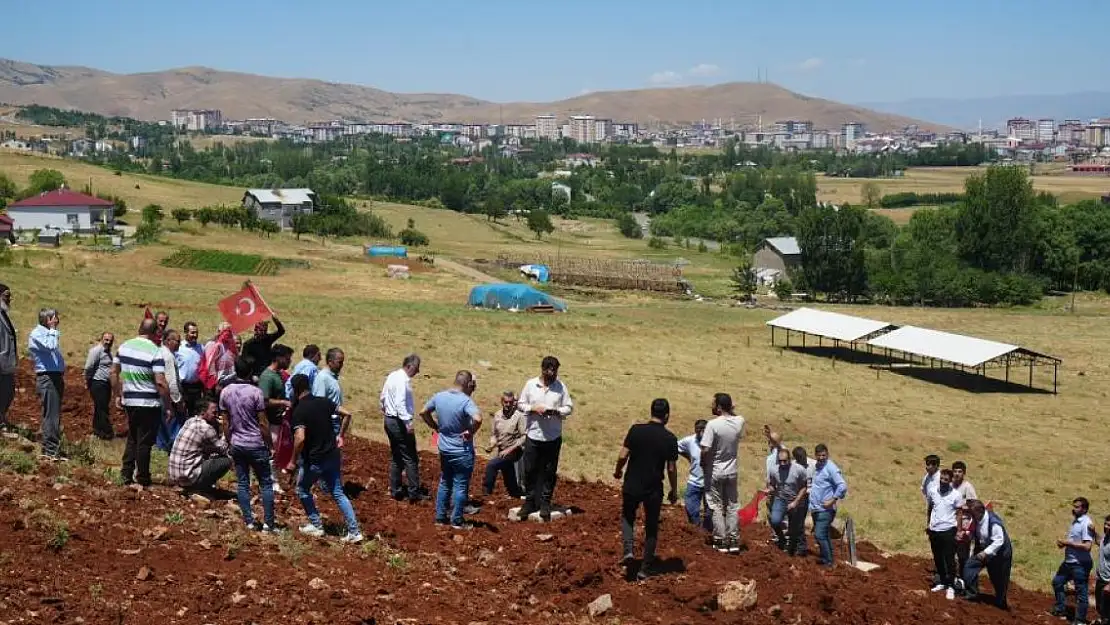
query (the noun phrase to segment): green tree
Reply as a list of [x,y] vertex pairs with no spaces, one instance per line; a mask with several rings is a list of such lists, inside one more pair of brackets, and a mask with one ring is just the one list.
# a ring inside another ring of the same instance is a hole
[[135,241],[140,244],[148,244],[156,242],[159,238],[161,234],[161,224],[157,221],[144,220],[136,227],[134,237]]
[[156,204],[148,204],[142,209],[141,213],[143,222],[157,223],[163,219],[164,215],[162,207]]
[[542,239],[542,235],[552,233],[555,229],[549,214],[546,210],[537,208],[530,211],[527,220],[527,228],[534,233],[537,239]]
[[193,211],[186,208],[180,207],[172,209],[171,214],[172,218],[177,222],[180,227],[185,221],[189,221],[193,216]]
[[880,185],[873,181],[868,181],[861,186],[861,203],[869,209],[873,209],[879,206],[882,198],[882,193]]
[[0,208],[4,207],[10,201],[16,197],[18,192],[15,184],[7,175],[0,171]]
[[508,212],[506,195],[499,189],[489,194],[486,199],[483,206],[484,211],[488,220],[497,221],[507,216]]
[[989,271],[1010,271],[1022,273],[1028,271],[1032,266],[1040,232],[1039,205],[1033,191],[1032,182],[1024,168],[1008,166],[992,166],[982,175],[970,176],[965,183],[966,198],[960,205],[955,225],[960,256],[970,265]]
[[838,208],[827,205],[816,205],[802,211],[798,219],[797,237],[801,253],[801,276],[808,289],[851,301],[866,291],[866,256],[863,241],[863,224],[866,213],[864,209],[846,204]]
[[293,215],[291,221],[291,226],[297,240],[300,240],[300,235],[310,233],[312,230],[312,222],[311,215],[307,214],[299,213]]
[[753,297],[757,289],[758,283],[758,276],[751,262],[750,258],[743,258],[738,266],[734,267],[730,280],[733,291],[736,292],[742,301],[750,301]]
[[617,219],[617,225],[618,229],[623,236],[632,239],[643,239],[643,230],[635,218],[631,213],[622,213]]
[[773,290],[777,298],[781,301],[789,301],[793,294],[793,285],[790,280],[784,277],[782,277],[775,281]]
[[[201,223],[202,227],[206,227],[210,223],[216,220],[215,208],[209,206],[205,206],[197,210],[196,219]],[[299,215],[294,217],[294,222],[296,219]]]
[[414,247],[420,247],[429,245],[429,239],[425,234],[415,228],[415,219],[409,218],[407,222],[407,227],[398,234],[403,245]]
[[29,178],[28,186],[24,193],[25,197],[28,197],[61,188],[66,182],[64,175],[59,171],[52,169],[40,169],[32,172]]

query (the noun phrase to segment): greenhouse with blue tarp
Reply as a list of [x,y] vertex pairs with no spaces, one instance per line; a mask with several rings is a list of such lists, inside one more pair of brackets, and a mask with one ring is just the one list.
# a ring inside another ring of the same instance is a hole
[[544,292],[524,284],[500,283],[502,284],[486,284],[473,287],[468,298],[468,305],[477,308],[497,309],[513,311],[548,308],[558,312],[564,312],[568,309],[564,302]]

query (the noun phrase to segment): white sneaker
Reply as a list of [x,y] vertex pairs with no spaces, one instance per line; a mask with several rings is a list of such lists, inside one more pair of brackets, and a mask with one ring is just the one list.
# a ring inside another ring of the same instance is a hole
[[323,528],[318,527],[310,523],[304,525],[299,528],[299,532],[306,535],[314,537],[323,537],[325,534]]
[[364,537],[360,531],[353,534],[349,533],[340,539],[341,543],[358,544],[364,541]]
[[931,592],[935,592],[934,593],[943,591],[948,587],[942,584],[938,584],[931,589]]
[[946,589],[946,591],[945,596],[947,600],[954,600],[955,598],[955,592],[953,588],[950,587]]

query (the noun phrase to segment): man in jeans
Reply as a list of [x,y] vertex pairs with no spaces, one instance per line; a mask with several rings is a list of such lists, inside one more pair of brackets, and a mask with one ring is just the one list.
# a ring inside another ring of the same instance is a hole
[[310,536],[321,537],[325,534],[323,524],[311,491],[313,484],[318,483],[335,501],[346,522],[347,534],[342,538],[342,542],[356,544],[362,542],[363,538],[352,505],[343,490],[341,472],[341,458],[332,424],[332,417],[337,407],[327,398],[312,395],[309,377],[303,374],[295,374],[291,379],[295,399],[291,419],[294,436],[294,448],[292,457],[286,469],[290,471],[297,470],[297,462],[301,464],[296,480],[296,491],[309,522],[300,528],[300,532]]
[[[633,425],[627,433],[615,467],[614,478],[620,480],[624,477],[622,489],[622,565],[630,565],[634,558],[634,529],[637,510],[642,505],[644,509],[644,539],[643,562],[637,574],[638,579],[643,580],[653,574],[653,569],[663,495],[662,480],[665,467],[669,483],[668,501],[672,504],[677,503],[677,438],[665,428],[669,418],[669,402],[665,399],[654,399],[651,405],[651,419],[646,423]],[[626,463],[628,467],[627,475],[623,474]]]
[[713,517],[713,547],[723,553],[740,553],[739,538],[738,513],[740,508],[738,494],[738,458],[739,444],[745,432],[745,419],[735,414],[731,397],[724,393],[717,393],[713,398],[712,411],[715,417],[708,422],[700,444],[702,468],[706,487],[706,500]]
[[541,362],[541,375],[527,381],[520,394],[518,407],[526,416],[526,438],[523,456],[527,499],[519,512],[518,520],[525,520],[532,512],[539,511],[541,519],[546,522],[550,521],[552,498],[557,479],[557,472],[561,451],[563,422],[573,413],[573,402],[566,387],[559,378],[560,361],[553,356],[546,356]]
[[92,422],[94,435],[103,440],[110,440],[115,437],[110,418],[111,396],[111,373],[114,359],[111,351],[114,341],[114,334],[105,331],[97,343],[90,348],[85,362],[84,373],[85,381],[94,405],[94,413]]
[[526,437],[524,416],[517,408],[517,398],[512,391],[507,390],[502,393],[500,412],[492,415],[492,429],[489,446],[485,449],[487,453],[496,454],[489,458],[483,484],[483,493],[487,496],[492,496],[498,473],[502,474],[506,489],[510,497],[517,499],[523,494],[516,471],[516,463],[522,455],[522,451]]
[[1056,601],[1050,612],[1052,616],[1062,617],[1066,616],[1066,586],[1069,581],[1073,582],[1076,590],[1076,604],[1074,624],[1086,624],[1089,598],[1089,578],[1093,565],[1091,550],[1097,538],[1092,521],[1088,514],[1089,502],[1085,497],[1078,497],[1072,501],[1073,519],[1065,539],[1056,541],[1057,547],[1064,550],[1064,559],[1052,581]]
[[121,477],[125,485],[138,484],[141,489],[151,485],[150,463],[151,451],[154,444],[161,419],[163,402],[169,402],[169,389],[165,376],[165,366],[160,348],[152,339],[157,329],[155,319],[144,319],[140,324],[138,336],[123,343],[118,350],[112,376],[117,398],[128,418],[128,437],[122,461]]
[[273,476],[270,465],[272,440],[265,416],[266,404],[261,390],[251,382],[253,362],[240,357],[235,364],[236,378],[230,381],[220,393],[219,403],[220,411],[228,415],[228,438],[238,481],[237,498],[244,522],[248,530],[255,530],[255,524],[251,503],[250,475],[253,471],[259,483],[264,512],[263,532],[275,531]]
[[[776,458],[776,465],[768,477],[767,493],[772,503],[770,523],[775,534],[777,546],[791,555],[801,555],[802,545],[800,540],[804,531],[804,523],[806,512],[804,505],[807,490],[808,478],[806,469],[793,461],[790,450],[780,446]],[[782,527],[785,520],[789,530],[784,534]]]
[[168,475],[171,482],[189,491],[209,493],[215,489],[215,485],[230,469],[232,465],[228,444],[219,431],[219,419],[216,401],[203,400],[203,407],[200,413],[188,419],[175,439],[168,463]]
[[818,564],[830,568],[834,566],[833,542],[830,537],[830,529],[836,515],[838,502],[846,497],[847,486],[837,465],[829,459],[828,447],[824,444],[818,444],[815,448],[815,464],[809,494],[809,507],[814,525],[814,536],[819,549]]
[[[402,367],[392,372],[387,376],[380,395],[380,406],[384,419],[384,426],[391,452],[389,471],[390,494],[398,501],[407,499],[413,504],[423,499],[420,492],[419,459],[414,428],[415,405],[411,382],[412,378],[419,373],[421,361],[417,354],[410,354],[403,359]],[[402,485],[402,473],[407,474],[407,487]]]
[[704,482],[701,464],[701,452],[700,443],[708,421],[699,418],[694,425],[694,433],[683,438],[678,441],[678,454],[690,462],[690,466],[685,489],[684,504],[688,519],[691,524],[702,526],[709,529],[711,525],[708,514],[703,515],[704,501]]
[[[456,374],[453,388],[438,393],[429,400],[420,415],[427,425],[438,433],[438,448],[441,466],[441,474],[436,500],[435,523],[440,524],[450,524],[453,529],[465,529],[464,511],[467,501],[469,483],[474,469],[475,455],[472,439],[482,424],[482,417],[471,396],[477,386],[471,372],[463,370]],[[448,505],[451,500],[451,514],[448,519]]]

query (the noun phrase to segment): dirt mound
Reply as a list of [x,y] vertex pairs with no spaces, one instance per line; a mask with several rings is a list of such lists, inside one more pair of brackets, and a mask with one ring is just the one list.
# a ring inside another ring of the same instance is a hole
[[[431,505],[394,502],[387,494],[388,448],[355,438],[344,453],[344,479],[369,542],[359,547],[340,547],[334,536],[324,541],[291,534],[273,538],[243,531],[235,504],[222,501],[196,504],[169,487],[156,487],[141,494],[110,484],[98,466],[43,465],[29,475],[0,474],[0,618],[39,622],[132,623],[170,622],[189,623],[277,622],[300,623],[588,623],[587,604],[608,593],[614,606],[602,618],[628,623],[942,623],[947,622],[1042,623],[1048,596],[1014,588],[1011,614],[987,606],[953,602],[926,591],[930,575],[925,561],[901,556],[883,557],[873,546],[861,545],[861,556],[883,567],[867,574],[843,565],[831,571],[819,570],[811,559],[793,559],[764,544],[765,525],[746,531],[748,550],[734,557],[706,548],[701,533],[687,525],[681,506],[665,507],[662,523],[660,553],[666,573],[642,583],[628,582],[618,566],[620,492],[609,484],[561,481],[556,492],[557,501],[580,508],[582,512],[551,526],[504,521],[507,509],[520,503],[499,497],[474,517],[479,526],[459,533],[434,526]],[[725,581],[755,579],[759,596],[754,607],[741,614],[718,610],[715,599]],[[66,433],[87,432],[91,406],[76,398],[64,414]],[[294,527],[305,520],[294,496],[279,498],[279,520]],[[15,420],[29,423],[38,418],[33,389],[20,394]],[[421,456],[422,481],[433,487],[439,473],[435,456]],[[318,496],[324,515],[334,522],[341,518],[331,501]]]

